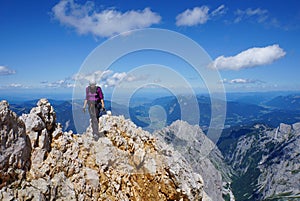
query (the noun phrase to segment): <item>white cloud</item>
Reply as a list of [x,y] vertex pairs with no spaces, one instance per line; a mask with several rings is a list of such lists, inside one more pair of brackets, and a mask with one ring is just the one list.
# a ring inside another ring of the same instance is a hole
[[235,79],[230,80],[230,82],[228,83],[235,84],[235,83],[240,84],[253,83],[253,81],[246,79],[239,78]]
[[119,84],[119,83],[128,75],[124,72],[120,73],[115,73],[111,76],[106,79],[107,80],[103,80],[101,81],[105,83],[103,84],[107,87],[113,87]]
[[143,76],[143,75],[140,76],[129,74],[125,72],[114,72],[110,70],[105,70],[107,71],[97,71],[92,73],[86,74],[77,74],[72,77],[72,79],[77,81],[83,86],[85,86],[89,81],[90,80],[96,80],[97,84],[98,84],[105,87],[114,87],[121,83],[120,82],[124,81],[125,82],[133,82],[147,79],[147,76]]
[[115,73],[111,76],[106,79],[101,79],[101,80],[107,88],[108,87],[114,87],[118,85],[122,82],[135,82],[147,79],[147,76],[142,75],[138,76],[136,75],[128,74],[125,72],[121,72],[123,73]]
[[266,10],[258,8],[257,9],[247,8],[246,10],[242,10],[238,9],[235,13],[236,17],[237,16],[234,21],[236,23],[237,23],[245,19],[253,19],[260,23],[265,22],[268,18],[268,10]]
[[96,36],[103,37],[109,37],[117,34],[135,29],[148,27],[154,24],[158,24],[161,20],[161,16],[154,12],[152,12],[150,8],[146,8],[143,10],[132,10],[122,13],[114,9],[109,9],[98,12],[95,9],[94,3],[90,1],[83,5],[77,4],[72,0],[62,0],[52,8],[53,13],[55,18],[59,20],[62,24],[67,25],[76,29],[79,34],[86,34],[90,33]]
[[248,79],[240,78],[237,78],[229,80],[225,79],[221,80],[222,83],[227,84],[257,84],[264,83],[263,81],[259,80]]
[[0,66],[0,76],[5,75],[9,75],[17,73],[16,72],[16,71],[9,68],[5,66]]
[[193,10],[188,9],[176,16],[176,25],[179,26],[192,26],[206,23],[209,17],[208,13],[209,9],[207,6],[204,6],[200,7],[196,7],[192,9]]
[[221,5],[216,9],[209,13],[209,9],[207,6],[195,7],[192,9],[188,9],[181,13],[177,15],[176,20],[176,25],[179,26],[193,26],[201,24],[205,24],[209,19],[215,16],[222,15],[226,13],[226,10],[224,5]]
[[[129,74],[125,72],[114,72],[111,70],[108,70],[104,71],[97,71],[90,73],[85,74],[83,73],[78,73],[70,77],[64,78],[66,79],[61,79],[51,82],[50,82],[46,80],[40,82],[40,86],[38,87],[51,88],[74,88],[75,86],[75,81],[77,85],[77,87],[86,87],[88,84],[90,80],[95,80],[97,84],[98,85],[104,87],[114,87],[118,85],[122,82],[135,82],[147,79],[149,75],[137,75]],[[16,83],[11,83],[6,85],[0,86],[0,89],[21,88],[34,88],[38,86],[27,86],[22,84]]]
[[212,11],[210,15],[212,16],[216,16],[225,14],[226,12],[226,10],[225,5],[222,5],[218,7],[218,8],[213,11]]
[[222,70],[223,69],[235,70],[239,70],[245,68],[255,67],[257,66],[269,64],[281,58],[286,54],[284,50],[280,48],[278,44],[275,44],[270,46],[259,48],[260,47],[251,48],[240,53],[234,56],[227,57],[223,56],[219,56],[219,57],[215,59],[209,67]]
[[26,89],[31,88],[31,86],[27,86],[19,83],[12,83],[4,85],[1,86],[0,84],[0,89],[10,89],[15,88]]
[[249,21],[249,22],[262,24],[264,26],[268,28],[269,27],[281,28],[285,29],[287,28],[286,26],[282,26],[278,19],[274,18],[268,10],[259,8],[254,9],[250,8],[244,9],[246,10],[237,9],[234,14],[236,16],[234,20],[234,23],[239,23],[243,21]]
[[42,84],[46,87],[51,88],[70,88],[74,87],[74,85],[73,81],[68,78],[66,78],[66,79],[54,81],[55,82],[50,82],[44,81],[40,83]]
[[113,73],[113,71],[109,70],[105,70],[107,71],[97,71],[90,73],[84,74],[86,73],[80,73],[73,75],[71,79],[74,81],[77,81],[77,84],[84,86],[90,82],[88,81],[94,80],[99,84],[103,86],[106,84],[106,80],[110,79]]
[[25,88],[22,84],[16,83],[12,83],[7,86],[10,88]]

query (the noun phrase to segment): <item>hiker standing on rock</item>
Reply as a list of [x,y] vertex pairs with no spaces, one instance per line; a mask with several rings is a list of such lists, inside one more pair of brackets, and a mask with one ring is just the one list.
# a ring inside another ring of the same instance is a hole
[[85,113],[87,104],[88,106],[88,110],[90,115],[93,133],[94,134],[98,135],[99,133],[98,125],[99,121],[99,116],[100,118],[101,111],[105,111],[104,98],[101,87],[100,86],[96,86],[96,81],[92,80],[91,80],[88,87],[86,87],[86,98],[84,102],[83,110]]

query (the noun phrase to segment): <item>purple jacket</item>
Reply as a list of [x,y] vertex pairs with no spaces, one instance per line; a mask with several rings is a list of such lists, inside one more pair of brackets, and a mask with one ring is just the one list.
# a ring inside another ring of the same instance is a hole
[[104,98],[103,95],[101,88],[98,86],[96,86],[96,90],[91,90],[90,86],[89,86],[87,87],[86,88],[86,100],[90,101],[94,101],[95,102],[99,101]]

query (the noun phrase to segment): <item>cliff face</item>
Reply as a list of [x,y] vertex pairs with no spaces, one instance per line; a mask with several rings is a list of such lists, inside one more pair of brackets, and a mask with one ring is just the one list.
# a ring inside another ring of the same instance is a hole
[[0,121],[1,135],[0,142],[1,146],[0,153],[0,200],[126,200],[209,200],[203,190],[203,182],[200,174],[196,173],[183,156],[172,147],[145,131],[135,126],[132,122],[121,117],[111,116],[104,116],[100,118],[100,129],[103,137],[97,138],[93,137],[89,127],[83,135],[75,135],[71,132],[62,132],[60,125],[55,122],[56,118],[53,108],[46,99],[41,99],[35,108],[31,110],[30,114],[23,115],[19,118],[9,110],[8,102],[2,101],[0,105]]
[[300,146],[299,148],[300,140],[300,122],[292,125],[281,124],[278,128],[268,132],[266,132],[266,136],[272,139],[269,143],[269,145],[265,144],[265,148],[269,149],[269,153],[264,155],[259,163],[259,168],[261,172],[258,182],[258,187],[259,187],[257,191],[261,193],[262,198],[266,199],[266,198],[275,200],[279,198],[284,199],[293,199],[291,198],[300,199]]
[[221,153],[216,146],[203,132],[199,126],[194,126],[190,125],[186,122],[178,120],[169,126],[164,128],[161,130],[154,133],[155,135],[160,137],[164,141],[169,144],[173,146],[175,150],[182,154],[186,160],[190,163],[194,171],[198,173],[203,177],[204,183],[204,190],[211,199],[219,201],[223,200],[223,196],[229,196],[230,200],[234,200],[234,197],[230,189],[225,187],[229,185],[232,179],[230,179],[232,170],[224,163],[224,159]]
[[252,132],[239,138],[234,151],[226,156],[226,157],[236,172],[236,177],[233,182],[233,186],[235,194],[239,200],[295,200],[299,199],[300,195],[300,150],[299,146],[300,142],[300,122],[292,125],[281,124],[278,128],[273,129],[262,125],[256,125]]

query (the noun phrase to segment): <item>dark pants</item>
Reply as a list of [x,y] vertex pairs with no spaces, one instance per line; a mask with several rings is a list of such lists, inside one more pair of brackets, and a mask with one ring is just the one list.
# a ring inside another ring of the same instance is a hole
[[88,103],[88,108],[91,120],[92,130],[93,130],[93,134],[98,134],[99,132],[99,127],[98,125],[99,121],[99,117],[101,106],[101,104],[99,103]]

